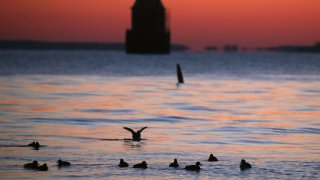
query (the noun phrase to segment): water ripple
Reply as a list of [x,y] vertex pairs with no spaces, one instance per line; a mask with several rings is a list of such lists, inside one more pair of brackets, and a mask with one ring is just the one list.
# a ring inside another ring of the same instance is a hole
[[64,97],[64,98],[67,97],[69,98],[74,97],[78,97],[93,96],[101,96],[100,94],[94,93],[50,93],[49,95]]
[[119,114],[124,113],[130,113],[135,112],[134,110],[124,109],[111,109],[113,110],[109,109],[108,110],[104,109],[86,109],[84,110],[79,110],[80,112],[84,112],[99,113],[121,113]]
[[82,124],[103,123],[111,123],[120,124],[127,123],[131,124],[138,123],[165,123],[177,123],[185,121],[206,121],[203,119],[195,119],[183,117],[171,116],[165,116],[161,117],[162,116],[155,118],[131,119],[102,119],[94,118],[90,119],[82,118],[23,118],[20,120],[27,120],[28,122],[43,123],[51,122],[52,123],[72,123],[70,124],[76,123]]

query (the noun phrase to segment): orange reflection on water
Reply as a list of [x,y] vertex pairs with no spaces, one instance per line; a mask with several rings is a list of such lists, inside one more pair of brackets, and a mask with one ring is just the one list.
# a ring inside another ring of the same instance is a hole
[[[314,98],[317,94],[308,93],[307,89],[316,89],[320,86],[318,82],[303,83],[299,82],[249,81],[240,79],[234,80],[226,80],[220,79],[214,80],[190,78],[185,85],[178,87],[169,79],[161,77],[116,77],[112,79],[96,76],[87,76],[83,77],[73,76],[51,76],[34,78],[25,77],[24,83],[20,84],[13,80],[11,84],[18,84],[18,88],[11,88],[9,83],[2,90],[13,94],[0,95],[4,99],[1,104],[12,104],[0,106],[0,111],[12,109],[13,113],[4,113],[1,118],[7,119],[6,128],[2,128],[3,138],[14,139],[21,143],[37,140],[49,147],[43,150],[45,156],[56,160],[60,155],[67,159],[71,159],[78,164],[108,164],[107,168],[95,169],[98,174],[118,170],[110,168],[117,164],[119,158],[126,158],[130,162],[137,162],[146,159],[155,167],[159,164],[163,165],[177,156],[184,164],[196,160],[205,161],[208,155],[212,153],[221,159],[222,163],[230,160],[238,166],[240,158],[250,158],[255,160],[255,164],[262,164],[266,161],[285,161],[289,159],[308,161],[320,158],[318,152],[320,148],[318,141],[319,135],[317,130],[319,113],[315,107],[319,107],[319,101]],[[148,139],[138,143],[123,141],[124,138],[131,138],[131,134],[121,127],[126,126],[138,129],[144,126],[149,126],[143,132],[142,137]],[[17,154],[22,154],[31,158],[34,154],[24,154],[23,150],[18,150]],[[12,152],[5,150],[4,154],[11,156]],[[85,168],[80,173],[88,174]],[[53,168],[52,173],[58,172]]]

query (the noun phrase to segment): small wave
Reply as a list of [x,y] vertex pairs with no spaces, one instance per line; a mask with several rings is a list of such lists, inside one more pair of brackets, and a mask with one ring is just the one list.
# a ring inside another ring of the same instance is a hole
[[130,113],[134,112],[134,110],[120,109],[113,109],[111,110],[107,109],[109,110],[101,109],[88,109],[84,110],[80,110],[80,112],[85,112],[100,113]]
[[230,144],[226,142],[216,141],[201,141],[197,143],[204,144],[208,144],[221,145]]
[[295,111],[300,112],[315,112],[319,110],[319,107],[300,107],[292,109],[292,111],[297,112]]
[[72,124],[84,124],[101,123],[105,122],[112,123],[128,123],[128,120],[109,119],[93,119],[75,118],[24,118],[21,120],[27,120],[31,122],[42,123],[46,123],[50,122],[55,123]]
[[1,104],[0,102],[0,107],[12,106],[16,106],[16,104]]
[[296,143],[280,142],[273,141],[259,140],[249,140],[245,139],[247,140],[241,140],[235,141],[242,144],[274,144],[289,145],[297,145]]
[[189,110],[194,111],[215,111],[215,112],[219,111],[223,111],[224,110],[216,109],[208,108],[200,106],[185,106],[187,107],[182,107],[178,109],[184,110],[191,111]]
[[207,121],[207,119],[197,118],[192,118],[181,116],[160,116],[157,118],[149,119],[152,121],[163,122],[178,123],[188,121],[188,122],[193,121]]
[[98,118],[93,119],[79,118],[23,118],[20,120],[26,120],[30,122],[41,123],[46,123],[50,122],[53,123],[74,124],[83,124],[88,125],[86,124],[101,123],[105,123],[124,124],[145,123],[177,123],[185,121],[202,121],[205,119],[193,119],[185,117],[173,116],[162,116],[154,118],[134,119],[96,119]]
[[173,102],[175,103],[165,103],[166,105],[173,106],[183,106],[187,104],[185,103],[179,103]]
[[79,97],[94,96],[100,96],[100,94],[92,93],[50,93],[50,95],[58,96],[67,97]]
[[225,93],[230,94],[263,94],[268,93],[266,91],[254,90],[250,91],[225,91]]
[[19,129],[23,129],[32,128],[32,126],[28,126],[16,125],[1,125],[2,128],[10,128]]
[[320,134],[320,129],[318,128],[301,128],[297,130],[299,131],[298,132],[305,134]]
[[246,128],[241,128],[234,126],[222,126],[224,127],[220,127],[216,129],[215,130],[215,131],[230,132],[237,133],[242,132],[246,132],[250,129]]
[[320,93],[320,90],[310,89],[306,89],[308,90],[303,90],[304,92],[311,93],[316,93],[316,94]]
[[273,132],[288,134],[320,134],[320,129],[318,128],[304,128],[292,129],[276,128],[271,128]]
[[205,120],[203,119],[196,119],[187,117],[179,116],[161,116],[162,119],[169,119],[175,121],[180,121],[178,122],[185,121],[200,120]]
[[263,123],[272,122],[272,120],[248,120],[242,119],[244,120],[234,120],[227,123],[228,124],[234,124],[249,123],[258,123],[265,122]]
[[131,92],[136,93],[155,93],[155,91],[149,90],[134,90]]

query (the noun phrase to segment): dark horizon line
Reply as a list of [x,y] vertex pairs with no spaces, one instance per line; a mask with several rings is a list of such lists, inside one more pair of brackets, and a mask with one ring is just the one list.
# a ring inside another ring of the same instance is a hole
[[320,53],[320,40],[312,45],[293,45],[291,44],[283,45],[267,46],[263,47],[259,46],[251,48],[243,47],[239,47],[238,45],[234,44],[227,44],[222,47],[216,46],[212,46],[210,45],[205,47],[205,50],[208,51],[222,51],[227,52],[246,51],[269,51],[288,52],[308,53]]
[[[1,40],[0,38],[0,49],[5,50],[108,50],[121,51],[125,51],[125,43],[123,42],[92,42],[64,41],[52,41],[30,40]],[[171,45],[171,49],[174,51],[188,51],[191,49],[187,46],[183,44],[175,43]]]
[[[121,51],[125,51],[125,42],[97,42],[91,41],[93,42],[75,41],[53,41],[31,40],[0,40],[0,50],[98,50]],[[259,46],[254,48],[242,48],[234,44],[227,44],[222,47],[216,46],[211,46],[211,45],[204,47],[203,51],[222,51],[226,52],[245,51],[267,51],[290,52],[303,52],[320,53],[320,42],[317,42],[312,45],[287,45],[267,46],[263,47]],[[193,51],[190,47],[186,45],[177,43],[174,43],[170,45],[172,51]]]

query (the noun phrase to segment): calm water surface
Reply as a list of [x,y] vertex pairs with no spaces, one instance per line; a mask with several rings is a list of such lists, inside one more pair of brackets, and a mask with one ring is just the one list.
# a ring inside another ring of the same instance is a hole
[[[235,179],[320,179],[320,55],[260,54],[177,54],[160,57],[151,56],[143,57],[113,53],[91,52],[21,52],[1,52],[0,103],[0,177],[16,179],[72,179],[76,178],[89,179],[104,178],[119,179]],[[131,136],[122,126],[137,128],[149,126],[143,133],[145,140],[138,143],[120,140]],[[197,173],[168,167],[174,158],[178,159],[181,167],[201,161],[203,165],[201,172]],[[35,160],[49,164],[49,172],[41,172],[25,170],[22,165]],[[131,165],[145,160],[149,165],[149,169],[141,170],[130,168],[121,169],[117,167],[120,158],[124,158]],[[175,65],[178,61],[184,67],[186,84],[176,86]],[[21,145],[25,145],[35,140],[47,146],[37,151],[27,147],[15,147]],[[253,169],[241,172],[238,164],[243,157],[253,165]],[[59,169],[54,163],[59,159],[67,160],[74,164],[70,167]],[[211,152],[220,160],[212,163],[206,162]]]

